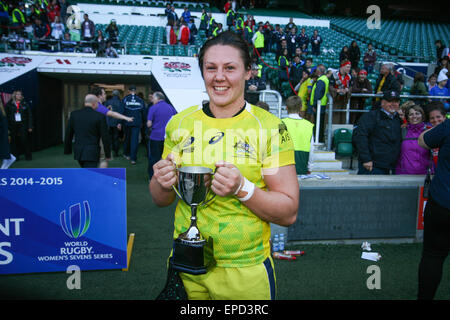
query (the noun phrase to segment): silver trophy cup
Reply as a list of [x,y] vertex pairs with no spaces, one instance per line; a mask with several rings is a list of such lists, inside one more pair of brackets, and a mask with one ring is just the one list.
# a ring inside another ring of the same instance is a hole
[[215,197],[215,193],[208,201],[207,197],[210,190],[206,183],[208,179],[212,180],[213,170],[209,168],[197,166],[190,167],[181,167],[177,169],[178,173],[178,190],[175,186],[173,187],[178,196],[191,208],[191,222],[190,226],[186,232],[180,234],[174,242],[173,251],[173,269],[192,274],[201,274],[206,273],[206,267],[204,261],[204,247],[206,243],[197,226],[197,208],[210,202]]

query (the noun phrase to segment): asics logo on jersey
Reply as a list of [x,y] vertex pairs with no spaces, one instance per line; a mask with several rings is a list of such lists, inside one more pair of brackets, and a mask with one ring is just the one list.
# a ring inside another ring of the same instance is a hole
[[220,132],[214,136],[209,140],[209,144],[211,145],[212,144],[216,144],[218,142],[224,137],[225,133],[224,132]]

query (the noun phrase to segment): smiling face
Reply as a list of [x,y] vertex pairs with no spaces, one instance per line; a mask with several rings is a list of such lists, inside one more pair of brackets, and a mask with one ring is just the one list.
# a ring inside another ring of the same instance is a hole
[[429,120],[432,126],[434,127],[438,125],[443,122],[444,122],[445,118],[445,116],[438,110],[434,110],[429,113]]
[[244,97],[245,81],[249,79],[251,75],[251,71],[245,67],[243,60],[238,49],[228,45],[218,45],[212,46],[205,52],[203,66],[203,74],[205,86],[210,99],[210,107],[213,112],[219,108],[233,114],[241,109],[244,104]]
[[423,120],[423,116],[421,112],[413,108],[409,108],[411,109],[408,109],[407,119],[409,123],[414,125],[422,122]]

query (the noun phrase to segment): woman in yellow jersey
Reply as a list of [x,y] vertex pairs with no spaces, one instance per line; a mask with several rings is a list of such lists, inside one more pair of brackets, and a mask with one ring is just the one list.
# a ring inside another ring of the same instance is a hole
[[[250,78],[251,60],[247,44],[239,35],[226,31],[207,41],[199,52],[199,64],[210,102],[189,108],[174,116],[167,125],[163,159],[154,165],[154,175],[150,183],[150,192],[155,203],[159,206],[169,206],[177,197],[172,187],[177,184],[176,166],[203,166],[216,170],[210,188],[216,195],[212,203],[198,209],[198,229],[211,247],[204,251],[208,267],[206,274],[196,275],[179,273],[189,299],[274,299],[276,294],[275,277],[270,251],[270,222],[286,226],[296,221],[299,197],[299,188],[295,167],[293,144],[285,125],[277,117],[258,107],[251,105],[244,100],[245,81]],[[180,200],[175,211],[174,240],[190,226],[190,207]]]

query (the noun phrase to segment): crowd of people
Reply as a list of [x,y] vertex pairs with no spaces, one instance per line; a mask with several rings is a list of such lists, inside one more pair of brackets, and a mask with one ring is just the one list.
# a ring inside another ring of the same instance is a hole
[[0,37],[3,42],[8,42],[15,50],[24,50],[30,46],[32,41],[36,45],[38,50],[57,52],[75,52],[96,53],[97,56],[102,57],[118,58],[117,52],[119,29],[114,18],[110,23],[105,30],[105,34],[100,30],[96,30],[94,22],[90,19],[88,14],[84,14],[79,26],[76,25],[77,21],[72,21],[74,28],[69,28],[67,24],[69,20],[67,14],[67,10],[70,4],[65,0],[37,0],[26,6],[24,2],[10,1],[2,0],[0,4]]

